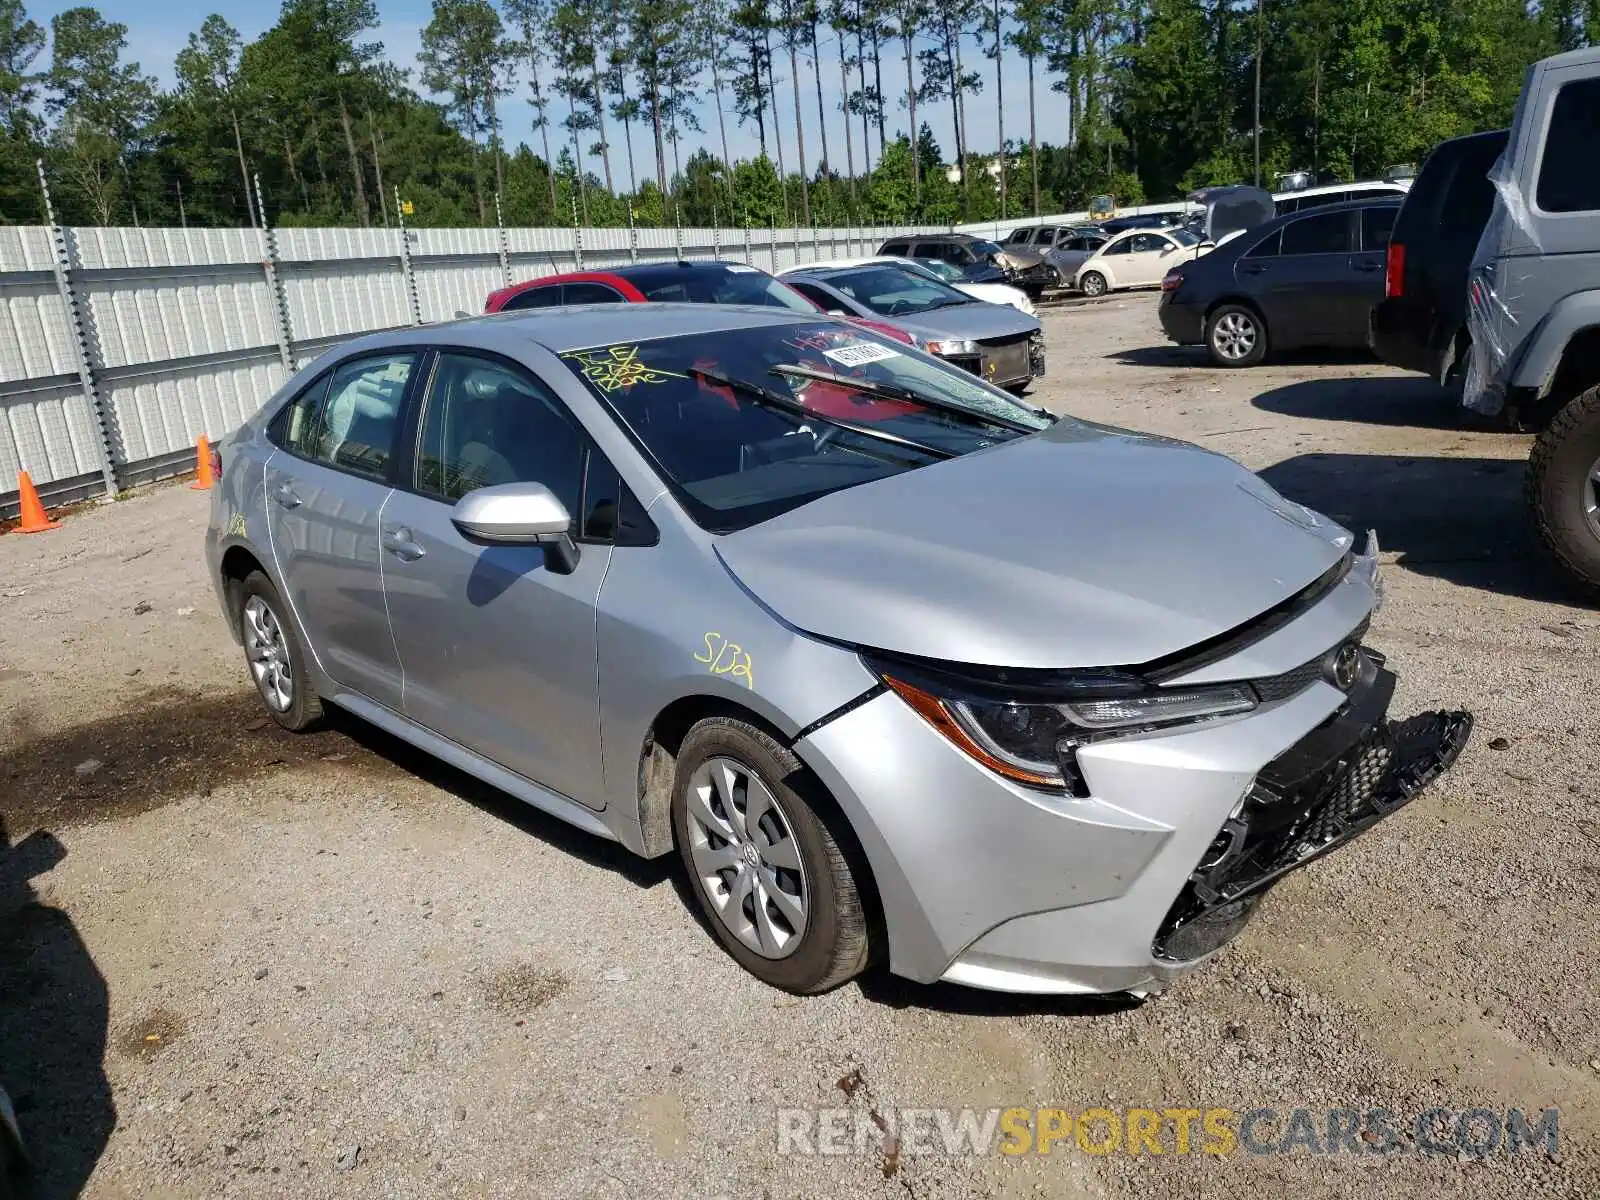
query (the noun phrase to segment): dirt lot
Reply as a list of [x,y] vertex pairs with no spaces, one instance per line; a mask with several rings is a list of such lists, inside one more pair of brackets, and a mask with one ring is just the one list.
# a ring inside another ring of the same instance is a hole
[[[1046,313],[1051,375],[1038,398],[1072,414],[1183,437],[1244,460],[1285,493],[1382,537],[1390,597],[1370,636],[1401,673],[1397,711],[1463,705],[1478,714],[1478,732],[1456,771],[1371,836],[1284,882],[1236,946],[1162,998],[1140,1006],[918,987],[880,976],[809,1001],[772,992],[739,971],[691,916],[669,862],[641,863],[540,816],[352,721],[297,739],[262,720],[206,579],[199,551],[206,497],[174,486],[79,514],[50,536],[0,538],[0,804],[11,841],[49,831],[0,857],[0,1073],[44,1166],[42,1194],[121,1196],[845,1196],[1592,1196],[1600,1192],[1600,956],[1596,956],[1599,613],[1574,601],[1533,553],[1519,500],[1526,438],[1464,429],[1430,385],[1354,358],[1223,373],[1162,344],[1149,295]],[[1289,1110],[1392,1109],[1404,1139],[1395,1154],[1285,1155],[1090,1155],[1065,1142],[1049,1155],[778,1155],[776,1109],[813,1104],[883,1112],[901,1106],[1220,1107]],[[1409,1142],[1411,1117],[1432,1108],[1560,1109],[1560,1153],[1426,1156]]]

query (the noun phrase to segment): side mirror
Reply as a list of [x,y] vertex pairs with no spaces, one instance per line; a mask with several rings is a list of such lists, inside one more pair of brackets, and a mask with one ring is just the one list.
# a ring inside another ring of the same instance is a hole
[[580,551],[571,536],[572,518],[560,500],[544,485],[532,482],[518,482],[480,488],[467,493],[458,500],[451,514],[452,523],[468,540],[495,545],[541,544],[548,548],[547,560],[552,570],[568,575],[577,565]]

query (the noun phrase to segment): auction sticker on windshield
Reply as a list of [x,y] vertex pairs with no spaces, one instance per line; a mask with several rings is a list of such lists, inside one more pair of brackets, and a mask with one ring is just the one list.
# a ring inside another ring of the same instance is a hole
[[899,352],[887,346],[875,343],[857,343],[852,345],[822,350],[825,357],[846,366],[860,366],[901,356]]

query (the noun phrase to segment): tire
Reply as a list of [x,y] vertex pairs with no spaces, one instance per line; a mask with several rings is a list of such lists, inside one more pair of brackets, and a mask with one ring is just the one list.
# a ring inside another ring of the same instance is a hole
[[1206,346],[1214,363],[1224,368],[1241,368],[1259,365],[1267,355],[1267,330],[1261,318],[1254,310],[1242,305],[1224,303],[1207,317],[1205,332]]
[[295,626],[286,619],[287,608],[271,580],[258,570],[245,578],[235,591],[238,625],[246,652],[247,669],[269,715],[282,727],[295,733],[312,729],[322,721],[323,710],[320,698],[311,688],[304,653]]
[[1540,539],[1559,564],[1591,595],[1600,596],[1600,508],[1593,508],[1600,499],[1600,482],[1593,475],[1600,467],[1600,384],[1583,392],[1566,404],[1537,437],[1530,457],[1527,479],[1527,497]]
[[[712,930],[728,953],[752,974],[769,985],[796,994],[818,994],[838,986],[864,971],[870,956],[868,921],[853,871],[819,803],[825,793],[792,752],[763,731],[735,718],[713,717],[692,727],[678,752],[672,810],[673,829],[689,883]],[[758,834],[747,837],[745,819],[753,804],[769,801],[773,813],[757,817]]]
[[1096,271],[1091,271],[1084,274],[1079,281],[1079,289],[1087,296],[1092,298],[1104,295],[1108,290],[1107,280],[1102,274]]

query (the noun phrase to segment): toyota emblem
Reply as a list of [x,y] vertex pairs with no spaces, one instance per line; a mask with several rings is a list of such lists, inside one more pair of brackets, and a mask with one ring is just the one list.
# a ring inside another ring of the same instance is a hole
[[1324,668],[1327,680],[1342,691],[1347,692],[1356,684],[1359,675],[1361,663],[1361,651],[1355,642],[1347,642],[1329,654]]

